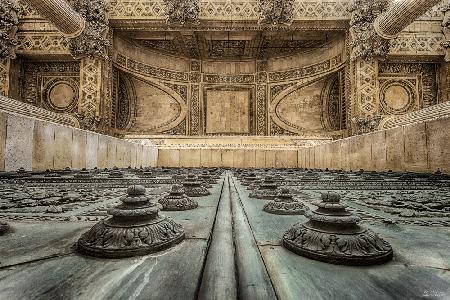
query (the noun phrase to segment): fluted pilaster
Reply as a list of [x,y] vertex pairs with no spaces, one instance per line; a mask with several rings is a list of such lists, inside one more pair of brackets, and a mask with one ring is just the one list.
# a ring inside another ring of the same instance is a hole
[[394,38],[404,29],[415,20],[434,6],[441,2],[441,0],[397,0],[392,3],[385,12],[376,19],[374,23],[375,31],[382,37],[386,39],[390,39]]

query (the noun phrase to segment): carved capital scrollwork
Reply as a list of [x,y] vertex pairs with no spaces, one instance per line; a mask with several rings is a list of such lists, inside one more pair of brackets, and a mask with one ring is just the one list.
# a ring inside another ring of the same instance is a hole
[[166,22],[171,25],[178,24],[182,26],[187,23],[195,25],[199,23],[200,5],[200,0],[164,0],[166,7],[165,13],[166,17]]
[[259,5],[260,13],[259,24],[266,24],[275,26],[280,25],[289,25],[292,23],[294,16],[294,0],[259,0]]
[[104,0],[78,0],[74,6],[75,10],[79,12],[86,20],[86,27],[80,35],[70,40],[69,49],[72,55],[76,58],[99,58],[108,59],[108,47],[110,43],[108,39],[109,23],[108,16],[109,4]]
[[18,29],[18,19],[20,12],[20,8],[17,3],[13,0],[2,0],[0,3],[0,62],[7,59],[13,59],[16,57],[15,52],[18,43],[16,34]]
[[366,60],[371,60],[375,58],[383,60],[389,51],[389,40],[385,39],[376,33],[374,26],[374,22],[378,15],[380,15],[385,9],[387,4],[386,0],[355,0],[350,8],[352,15],[350,23],[350,31],[352,38],[350,43],[351,49],[351,58],[353,62],[359,58]]

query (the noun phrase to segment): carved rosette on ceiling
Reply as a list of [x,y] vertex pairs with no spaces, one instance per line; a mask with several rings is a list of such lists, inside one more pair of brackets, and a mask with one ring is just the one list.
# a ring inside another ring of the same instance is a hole
[[188,23],[196,25],[199,23],[200,5],[200,0],[164,0],[165,5],[166,7],[165,11],[166,21],[167,24],[172,25],[178,24],[182,26]]
[[375,58],[382,59],[388,54],[390,41],[379,36],[376,32],[373,25],[375,20],[385,9],[387,5],[387,0],[354,0],[350,10],[352,17],[350,21],[350,26],[351,40],[350,44],[351,50],[351,60],[354,61],[360,58],[366,60],[371,60]]
[[19,20],[18,19],[20,11],[20,8],[14,0],[2,0],[0,3],[0,62],[6,59],[13,59],[16,57],[15,52],[18,43],[16,33],[17,33]]
[[291,25],[294,17],[294,0],[259,0],[259,9],[260,11],[259,24],[274,25],[272,26],[283,25]]
[[99,58],[108,59],[108,46],[111,44],[108,38],[109,24],[108,16],[109,10],[109,3],[104,0],[77,0],[74,4],[74,8],[86,19],[86,28],[79,36],[70,40],[69,49],[72,55],[77,59],[86,57],[91,58]]

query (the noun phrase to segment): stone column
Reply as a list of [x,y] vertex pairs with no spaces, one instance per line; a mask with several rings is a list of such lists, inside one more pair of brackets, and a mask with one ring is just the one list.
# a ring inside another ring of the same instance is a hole
[[350,23],[349,38],[351,65],[351,101],[348,107],[351,117],[351,134],[358,134],[366,133],[375,130],[380,117],[378,66],[379,60],[383,60],[389,51],[389,41],[382,38],[375,32],[373,24],[375,19],[385,10],[385,1],[381,0],[355,0],[351,8],[352,18]]
[[85,28],[85,19],[78,13],[64,0],[25,0],[26,4],[27,3],[43,17],[47,20],[51,22],[60,31],[65,35],[69,37],[76,37],[80,35]]
[[190,113],[189,120],[190,118],[189,130],[190,135],[202,135],[201,113],[200,94],[201,74],[202,70],[201,61],[199,60],[192,59],[190,63],[190,94],[189,109]]
[[441,0],[397,0],[392,3],[384,13],[375,20],[374,25],[377,34],[386,39],[393,39],[404,29],[415,20],[434,6],[441,2]]

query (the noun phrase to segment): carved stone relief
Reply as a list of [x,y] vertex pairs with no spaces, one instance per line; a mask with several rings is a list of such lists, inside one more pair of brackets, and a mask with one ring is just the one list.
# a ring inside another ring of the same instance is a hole
[[[406,112],[416,109],[426,108],[438,103],[439,93],[438,94],[439,87],[437,79],[438,69],[438,65],[431,63],[391,63],[387,62],[379,64],[379,76],[380,84],[383,84],[387,80],[397,80],[404,89],[405,91],[400,90],[403,94],[407,93],[411,97],[415,97],[415,107],[411,107],[411,109],[407,109]],[[412,86],[417,86],[413,90]],[[381,96],[384,91],[380,91]],[[416,91],[413,94],[412,91]]]
[[80,36],[70,39],[69,45],[69,49],[72,55],[76,58],[84,58],[86,57],[90,59],[98,58],[102,58],[104,59],[108,57],[108,47],[110,44],[108,37],[109,25],[108,15],[109,11],[109,1],[103,0],[76,0],[73,7],[83,16],[86,21],[86,27]]
[[17,44],[18,44],[16,34],[18,29],[20,8],[15,0],[2,0],[0,3],[0,62],[7,59],[13,59],[16,57],[15,52]]
[[205,123],[205,133],[208,134],[243,134],[242,135],[253,134],[253,109],[253,98],[254,88],[251,86],[246,87],[232,86],[219,86],[217,87],[206,87],[204,91]]
[[164,0],[166,20],[167,24],[174,25],[176,24],[183,25],[187,23],[194,24],[198,24],[199,20],[200,6],[200,0]]
[[351,51],[351,59],[354,61],[360,58],[366,60],[371,60],[375,58],[383,58],[389,51],[389,41],[383,38],[376,33],[373,25],[376,18],[379,15],[385,10],[387,4],[387,0],[355,0],[351,6],[350,9],[352,16],[350,23],[350,33],[352,38],[350,43]]
[[115,77],[116,99],[114,109],[116,129],[130,133],[151,134],[186,134],[187,98],[187,86],[178,84],[147,79],[134,76],[121,71],[115,71],[119,74]]
[[22,68],[23,79],[21,83],[22,89],[20,93],[20,97],[21,101],[56,112],[62,112],[71,113],[76,111],[78,102],[80,78],[79,75],[80,64],[77,62],[42,62],[24,61]]
[[271,102],[269,111],[272,121],[276,126],[271,125],[272,129],[276,130],[276,132],[280,132],[280,128],[284,129],[283,135],[287,132],[295,133],[308,132],[323,132],[326,130],[323,123],[323,113],[322,92],[326,83],[326,79],[322,78],[310,82],[292,87],[286,90]]
[[259,24],[267,24],[275,26],[280,25],[289,25],[292,23],[294,16],[294,0],[259,0],[259,5],[260,13]]

